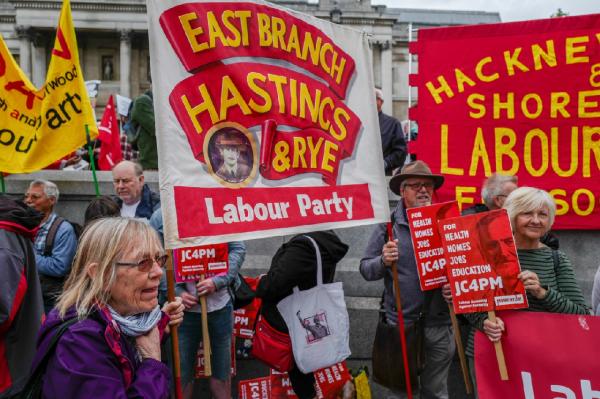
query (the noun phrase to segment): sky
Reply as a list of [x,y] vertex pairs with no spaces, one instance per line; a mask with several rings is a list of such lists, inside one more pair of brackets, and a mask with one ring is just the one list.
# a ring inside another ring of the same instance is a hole
[[552,14],[559,8],[570,15],[578,15],[600,13],[600,0],[371,0],[371,4],[375,5],[379,4],[383,4],[389,7],[402,8],[422,8],[460,10],[471,10],[495,12],[500,12],[501,18],[503,22],[548,18]]

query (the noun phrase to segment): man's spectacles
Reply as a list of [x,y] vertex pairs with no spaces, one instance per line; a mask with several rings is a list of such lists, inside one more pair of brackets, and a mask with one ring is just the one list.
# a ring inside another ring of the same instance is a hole
[[164,267],[168,259],[168,255],[164,254],[163,255],[157,256],[153,258],[146,258],[136,262],[116,262],[116,266],[120,266],[137,267],[139,271],[144,272],[149,272],[156,261],[160,268]]
[[413,191],[417,191],[421,190],[422,187],[424,187],[428,190],[432,190],[434,186],[434,182],[419,182],[415,183],[404,183],[404,187],[407,187],[413,190]]

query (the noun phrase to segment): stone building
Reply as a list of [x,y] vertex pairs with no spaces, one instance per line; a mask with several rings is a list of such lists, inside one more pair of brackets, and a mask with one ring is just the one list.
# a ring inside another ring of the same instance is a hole
[[[419,29],[434,26],[473,24],[500,22],[500,14],[472,11],[448,11],[395,8],[372,4],[372,0],[320,0],[316,3],[303,0],[279,0],[278,4],[324,19],[366,31],[371,36],[375,84],[384,91],[384,112],[393,113],[398,119],[405,119],[409,96],[408,81],[409,61],[408,44],[410,36],[415,39]],[[131,97],[137,96],[150,86],[150,67],[145,0],[71,0],[72,13],[78,41],[80,60],[86,80],[102,80],[97,106],[102,106],[110,94],[117,93]],[[44,82],[62,1],[58,0],[0,0],[0,33],[23,70],[38,87]],[[413,89],[412,100],[417,99]],[[413,63],[413,72],[418,67]]]

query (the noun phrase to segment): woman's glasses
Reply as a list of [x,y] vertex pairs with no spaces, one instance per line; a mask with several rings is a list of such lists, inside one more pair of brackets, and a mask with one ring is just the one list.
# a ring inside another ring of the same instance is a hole
[[160,268],[164,267],[168,258],[168,255],[164,254],[151,258],[146,258],[136,262],[116,262],[116,266],[120,266],[137,267],[139,271],[144,272],[149,272],[156,261]]

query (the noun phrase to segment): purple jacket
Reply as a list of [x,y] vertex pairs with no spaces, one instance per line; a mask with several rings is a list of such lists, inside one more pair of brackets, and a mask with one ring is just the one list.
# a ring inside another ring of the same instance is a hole
[[[113,399],[120,398],[169,398],[169,371],[166,365],[153,359],[138,360],[133,340],[119,333],[106,313],[99,311],[92,316],[74,324],[61,337],[55,349],[55,353],[49,360],[43,383],[43,397],[64,399],[89,397]],[[38,352],[34,360],[34,367],[37,365],[61,322],[56,309],[50,312],[38,336]],[[65,320],[76,317],[74,308],[67,313]],[[165,325],[164,316],[161,325]]]

